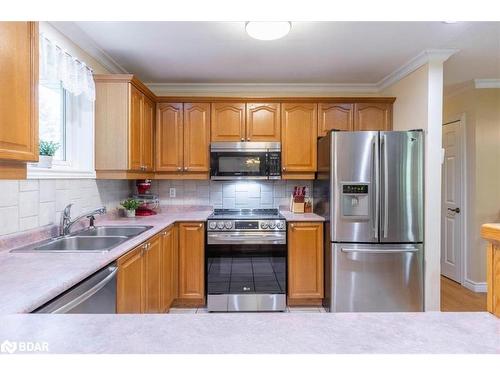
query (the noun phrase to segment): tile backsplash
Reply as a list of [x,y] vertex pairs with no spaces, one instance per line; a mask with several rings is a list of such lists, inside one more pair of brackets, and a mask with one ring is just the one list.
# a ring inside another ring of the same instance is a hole
[[[210,205],[216,208],[275,208],[281,205],[288,205],[290,196],[293,190],[294,186],[306,186],[307,195],[312,194],[312,181],[293,180],[287,181],[227,181],[222,182],[218,181],[176,180],[159,180],[153,182],[151,192],[159,195],[160,201],[162,205]],[[170,189],[175,188],[175,197],[170,197]]]
[[58,223],[61,212],[67,204],[73,203],[72,212],[73,216],[104,204],[108,209],[115,209],[122,200],[130,194],[130,182],[125,180],[110,180],[74,179],[66,180],[57,180],[0,180],[0,235],[3,235],[35,228],[54,223]]

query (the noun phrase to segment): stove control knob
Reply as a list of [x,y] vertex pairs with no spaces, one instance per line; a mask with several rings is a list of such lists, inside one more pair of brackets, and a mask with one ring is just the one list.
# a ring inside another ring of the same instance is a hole
[[218,224],[214,221],[210,221],[209,224],[209,229],[216,229],[217,225]]
[[277,228],[280,230],[284,229],[284,223],[281,221],[280,220],[277,224]]
[[271,222],[269,225],[270,229],[275,229],[276,227],[276,223],[275,222]]
[[269,225],[267,222],[261,222],[260,226],[261,228],[262,229],[267,229]]
[[218,222],[217,224],[217,228],[221,230],[224,228],[224,222]]
[[227,221],[226,223],[225,221],[225,228],[227,229],[231,229],[233,227],[233,223],[231,221]]

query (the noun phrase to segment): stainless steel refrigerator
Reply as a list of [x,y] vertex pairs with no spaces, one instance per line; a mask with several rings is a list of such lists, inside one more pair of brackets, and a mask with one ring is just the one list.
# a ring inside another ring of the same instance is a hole
[[332,312],[394,312],[423,310],[423,212],[424,196],[423,173],[423,131],[367,131],[349,132],[333,131],[318,141],[318,174],[314,185],[315,193],[315,212],[324,216],[326,221],[325,239],[325,307]]

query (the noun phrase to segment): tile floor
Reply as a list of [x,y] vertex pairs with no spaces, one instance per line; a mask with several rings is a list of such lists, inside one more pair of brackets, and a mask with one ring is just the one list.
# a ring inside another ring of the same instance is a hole
[[[322,307],[287,307],[286,313],[324,313],[327,311]],[[206,308],[171,308],[170,311],[171,314],[204,314],[208,312]]]

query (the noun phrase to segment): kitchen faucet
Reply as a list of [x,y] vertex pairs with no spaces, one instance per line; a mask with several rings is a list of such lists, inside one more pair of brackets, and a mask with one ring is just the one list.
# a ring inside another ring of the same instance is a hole
[[95,219],[94,215],[100,214],[101,215],[106,213],[106,207],[103,206],[78,216],[72,220],[70,212],[73,204],[68,204],[63,211],[61,215],[60,228],[60,236],[68,235],[72,226],[77,222],[84,218],[88,218],[90,221],[90,228],[94,228],[94,223]]

